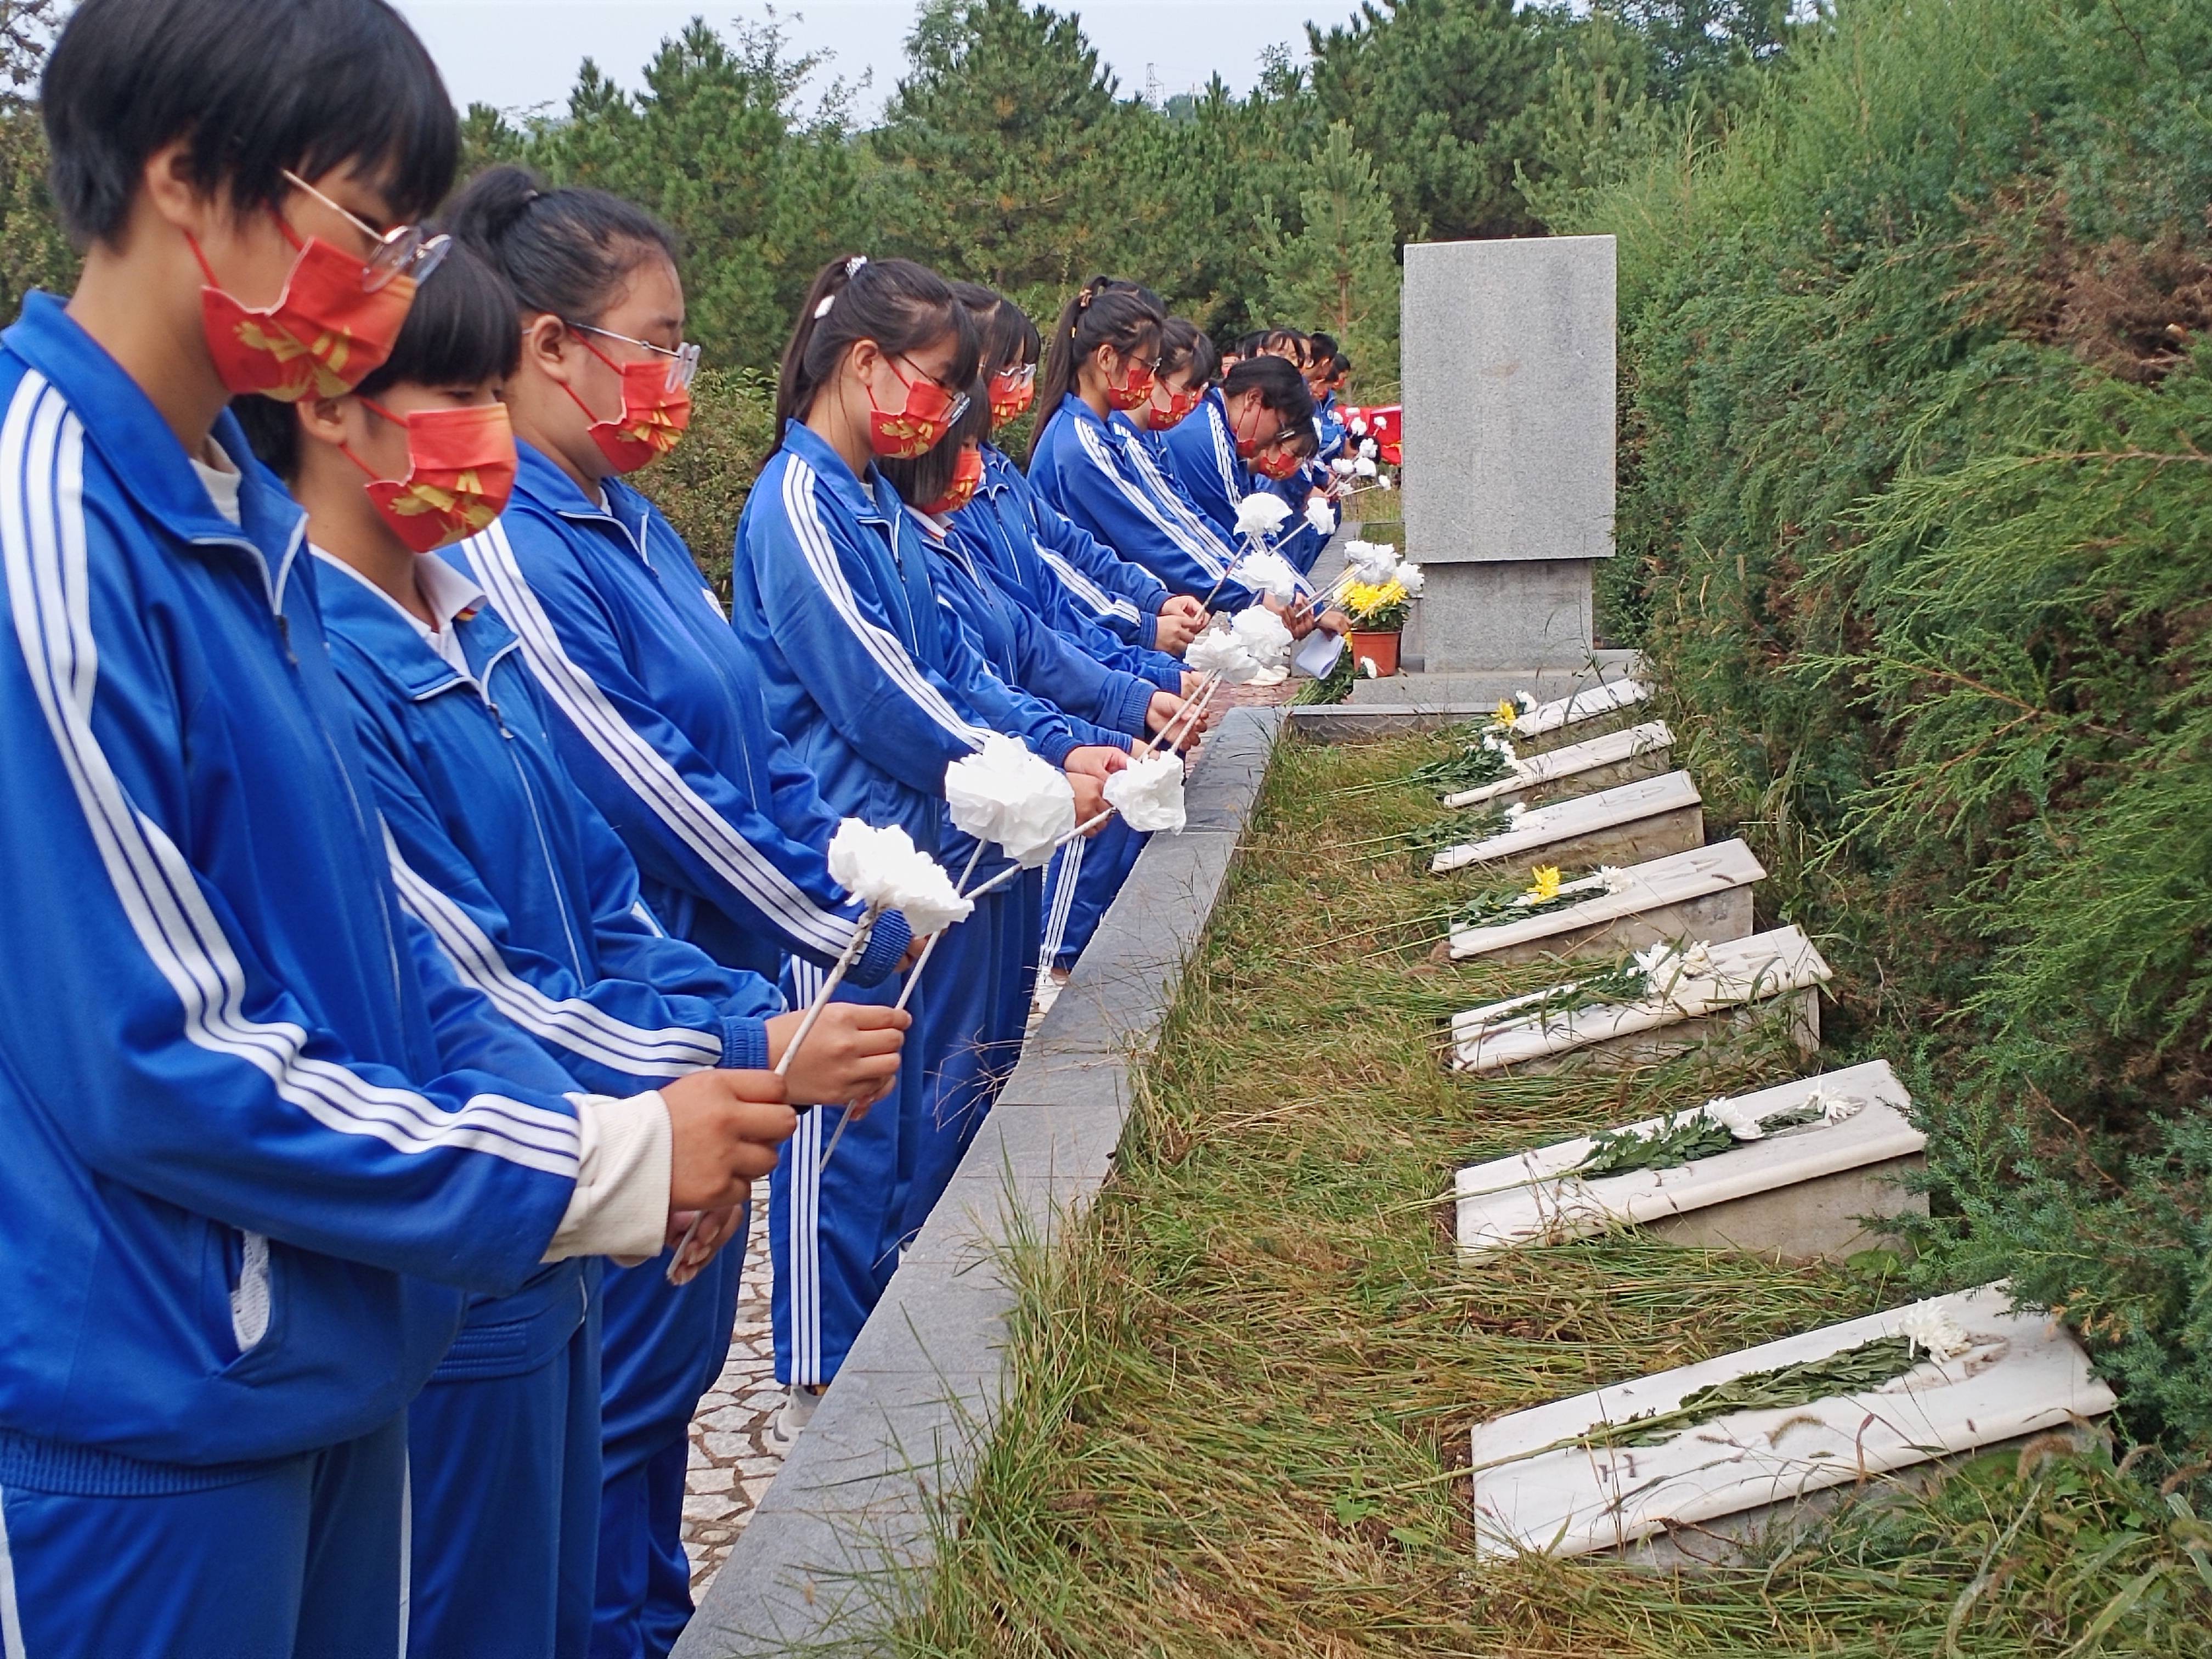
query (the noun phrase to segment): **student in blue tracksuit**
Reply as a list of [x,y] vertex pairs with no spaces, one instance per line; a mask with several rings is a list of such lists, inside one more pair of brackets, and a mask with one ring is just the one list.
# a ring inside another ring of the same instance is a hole
[[255,460],[223,405],[234,392],[343,393],[387,355],[433,253],[402,223],[445,191],[459,142],[452,107],[421,45],[375,0],[86,0],[61,33],[41,92],[58,207],[88,254],[70,307],[37,295],[0,341],[0,562],[6,568],[0,720],[11,786],[0,799],[0,890],[13,949],[0,988],[0,1208],[17,1250],[0,1283],[0,1626],[9,1652],[73,1659],[151,1654],[250,1659],[398,1653],[406,1608],[404,1408],[447,1350],[469,1293],[512,1294],[547,1261],[653,1245],[675,1207],[732,1204],[792,1120],[775,1079],[709,1071],[623,1100],[584,1095],[451,973],[429,936],[396,904],[345,699],[328,661],[300,514]]
[[1124,452],[1139,483],[1195,536],[1203,537],[1218,557],[1232,565],[1238,554],[1238,538],[1218,532],[1183,489],[1167,456],[1164,436],[1194,410],[1210,387],[1219,356],[1204,333],[1188,319],[1171,318],[1164,324],[1153,393],[1146,401],[1126,410],[1115,410],[1109,424],[1131,438]]
[[[1179,690],[1179,653],[1206,623],[1209,612],[1193,597],[1172,594],[1149,570],[1120,556],[1037,495],[1015,461],[988,440],[982,447],[985,474],[976,495],[1003,522],[1006,533],[1026,547],[1017,578],[1055,626],[1109,665],[1145,674],[1166,690]],[[1033,403],[1041,340],[1034,324],[1013,301],[978,283],[954,283],[955,293],[974,319],[982,346],[994,434],[1019,419]]]
[[[623,477],[674,447],[688,418],[692,351],[683,343],[684,300],[665,229],[635,206],[594,190],[549,189],[522,169],[502,167],[474,179],[453,208],[453,230],[507,278],[522,302],[522,362],[504,392],[519,439],[519,473],[508,512],[459,550],[462,562],[520,640],[522,657],[543,690],[568,769],[630,850],[651,914],[724,965],[777,978],[787,954],[813,965],[831,962],[854,939],[859,911],[828,873],[824,851],[837,821],[769,716],[755,659],[738,645],[682,538]],[[690,1285],[672,1285],[661,1262],[607,1273],[604,1293],[605,1492],[595,1656],[665,1653],[691,1609],[680,1528],[688,1422],[726,1357],[744,1254],[730,1248]],[[902,916],[881,920],[852,973],[855,985],[887,1004],[910,940]]]
[[[391,358],[349,397],[290,404],[244,398],[238,411],[257,449],[306,508],[333,662],[350,697],[402,905],[434,934],[454,970],[587,1089],[628,1095],[709,1066],[764,1069],[780,1058],[795,1023],[770,980],[726,968],[659,930],[640,901],[635,864],[569,781],[518,643],[471,579],[430,553],[497,515],[514,476],[514,441],[495,391],[520,356],[512,291],[472,253],[454,248],[423,287]],[[471,1298],[462,1334],[409,1413],[409,1532],[413,1564],[409,1651],[422,1659],[508,1651],[585,1659],[591,1637],[601,1486],[599,1264],[574,1260],[544,1269],[513,1297]],[[898,1033],[817,1029],[787,1079],[796,1100],[848,1099],[886,1085],[897,1068]],[[732,1215],[702,1231],[694,1250],[709,1249],[732,1231]]]
[[[1008,698],[936,603],[916,529],[874,459],[921,453],[942,441],[960,413],[978,358],[973,328],[941,278],[912,262],[853,257],[831,263],[817,278],[783,357],[776,406],[780,440],[750,495],[738,534],[732,578],[732,630],[761,666],[774,725],[789,736],[836,809],[879,826],[901,825],[925,852],[947,853],[943,790],[946,766],[976,750],[992,729],[1018,737],[1069,774],[1080,811],[1097,811],[1106,773],[1127,762],[1122,750],[1080,744],[1063,721],[1042,720]],[[920,988],[896,1115],[879,1109],[847,1131],[826,1176],[819,1161],[836,1115],[811,1113],[771,1186],[778,1376],[790,1389],[789,1422],[802,1425],[896,1265],[901,1122],[913,1121],[908,1096],[964,1035],[943,1012],[957,1005],[935,969]]]
[[1122,557],[1144,566],[1171,590],[1213,610],[1237,611],[1254,603],[1255,595],[1226,574],[1233,553],[1222,538],[1194,525],[1146,485],[1129,449],[1129,429],[1109,424],[1111,413],[1145,404],[1153,390],[1165,313],[1151,291],[1115,279],[1094,278],[1068,301],[1059,319],[1041,376],[1039,404],[1045,411],[1027,457],[1029,480],[1040,495]]
[[1244,496],[1269,481],[1288,480],[1315,447],[1312,398],[1293,362],[1264,352],[1241,359],[1228,370],[1220,385],[1209,390],[1194,412],[1167,434],[1165,448],[1176,476],[1188,495],[1219,532],[1233,534],[1238,507]]
[[[942,442],[917,458],[880,458],[877,470],[908,502],[936,601],[1010,700],[1040,703],[1044,716],[1063,718],[1082,742],[1127,749],[1133,738],[1162,730],[1182,711],[1181,699],[1132,676],[1105,669],[1055,635],[1001,584],[992,564],[969,545],[954,524],[981,477],[981,443],[991,420],[984,386],[979,384],[958,423]],[[948,1020],[959,1039],[943,1046],[919,1093],[917,1118],[906,1127],[902,1157],[909,1170],[895,1232],[902,1245],[917,1232],[941,1194],[1018,1058],[1035,984],[1042,913],[1042,872],[1033,871],[979,901],[977,914],[951,930],[932,960],[939,1020]],[[950,831],[944,854],[955,870],[965,866],[973,844]],[[975,876],[987,881],[1005,868],[1004,860],[987,853]]]

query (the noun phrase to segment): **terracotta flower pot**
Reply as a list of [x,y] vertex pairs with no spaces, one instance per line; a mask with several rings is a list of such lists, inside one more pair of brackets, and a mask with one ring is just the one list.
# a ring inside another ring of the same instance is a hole
[[1354,658],[1355,671],[1364,676],[1364,671],[1358,669],[1358,665],[1362,659],[1373,662],[1376,678],[1394,677],[1400,672],[1400,650],[1401,635],[1399,631],[1373,632],[1354,629],[1349,634],[1350,647]]

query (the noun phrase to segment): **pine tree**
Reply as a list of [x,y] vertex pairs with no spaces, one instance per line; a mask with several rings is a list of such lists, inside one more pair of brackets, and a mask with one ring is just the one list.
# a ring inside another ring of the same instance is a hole
[[1394,396],[1399,376],[1400,276],[1391,209],[1371,159],[1355,144],[1349,125],[1337,121],[1310,159],[1305,172],[1312,182],[1298,197],[1304,229],[1287,237],[1267,203],[1259,219],[1261,250],[1269,271],[1271,319],[1293,326],[1326,329],[1353,360],[1361,401],[1380,401]]
[[42,70],[47,46],[61,21],[62,0],[0,0],[0,316],[12,317],[27,291],[35,287],[62,292],[73,286],[78,262],[58,224],[46,181],[48,156],[40,116],[32,95]]

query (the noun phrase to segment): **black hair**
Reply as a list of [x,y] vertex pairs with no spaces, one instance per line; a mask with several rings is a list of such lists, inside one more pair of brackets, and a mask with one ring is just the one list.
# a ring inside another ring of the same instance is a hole
[[1259,355],[1269,337],[1267,331],[1255,331],[1239,337],[1234,343],[1232,349],[1235,356],[1241,359],[1249,359]]
[[981,371],[986,377],[1037,362],[1042,343],[1037,328],[1026,314],[1012,300],[983,285],[963,281],[951,284],[957,301],[975,318],[981,353]]
[[1351,358],[1340,348],[1333,352],[1331,373],[1332,380],[1340,380],[1350,373],[1352,364]]
[[917,458],[879,458],[877,469],[890,482],[903,501],[918,507],[939,498],[950,489],[957,467],[960,452],[966,445],[988,441],[991,432],[987,383],[981,379],[971,388],[968,407],[944,440]]
[[[395,385],[468,386],[504,380],[514,373],[520,356],[514,292],[500,274],[464,245],[457,245],[420,289],[390,357],[356,388],[356,395],[376,398]],[[300,438],[295,405],[255,395],[236,398],[232,405],[256,454],[283,478],[295,478],[300,461]]]
[[1333,337],[1324,332],[1316,331],[1306,337],[1309,362],[1317,362],[1325,358],[1334,359],[1339,350],[1338,343]]
[[1201,386],[1211,385],[1219,370],[1220,355],[1207,335],[1194,322],[1183,318],[1170,318],[1163,328],[1158,374],[1162,380],[1188,372],[1188,385]]
[[964,385],[975,380],[980,356],[977,323],[943,278],[925,265],[902,258],[872,260],[855,253],[834,259],[823,268],[810,288],[781,362],[775,407],[775,435],[769,452],[773,455],[790,420],[805,420],[818,392],[850,348],[863,339],[873,342],[887,356],[906,356],[926,349],[951,334],[957,340],[954,358],[943,380]]
[[570,324],[592,325],[621,298],[638,265],[656,256],[675,262],[679,248],[675,234],[651,213],[623,198],[591,187],[551,187],[527,167],[503,164],[481,172],[457,195],[446,216],[454,239],[480,253],[508,283],[524,316],[550,313]]
[[406,221],[430,212],[450,188],[459,154],[459,127],[452,101],[426,49],[386,0],[85,0],[65,24],[47,60],[40,94],[53,197],[64,223],[80,246],[120,234],[149,158],[170,142],[185,139],[187,176],[205,194],[222,191],[236,208],[280,208],[293,188],[282,175],[288,169],[312,181],[349,164],[376,183],[395,216]]
[[1221,386],[1224,397],[1231,399],[1246,392],[1257,390],[1262,407],[1277,416],[1287,438],[1304,434],[1303,453],[1310,453],[1318,445],[1312,428],[1316,408],[1311,392],[1294,362],[1279,356],[1262,355],[1242,360],[1230,369]]
[[1134,283],[1095,276],[1064,305],[1045,357],[1036,402],[1040,416],[1033,430],[1028,459],[1033,463],[1041,441],[1061,401],[1076,386],[1079,367],[1103,344],[1127,356],[1158,339],[1167,316],[1158,295]]

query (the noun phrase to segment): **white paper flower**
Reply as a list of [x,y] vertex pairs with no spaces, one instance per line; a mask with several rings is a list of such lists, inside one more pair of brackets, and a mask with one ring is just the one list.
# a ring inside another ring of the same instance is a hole
[[1368,431],[1368,424],[1364,416],[1353,416],[1348,423],[1350,430],[1355,434],[1363,434]]
[[1358,667],[1363,677],[1369,679],[1374,679],[1380,677],[1376,664],[1371,657],[1362,656],[1358,659]]
[[1905,1310],[1898,1324],[1898,1334],[1905,1336],[1917,1348],[1939,1363],[1954,1359],[1966,1352],[1973,1345],[1972,1338],[1947,1311],[1931,1304],[1921,1304]]
[[1863,1109],[1863,1102],[1840,1096],[1830,1094],[1816,1085],[1809,1091],[1800,1103],[1801,1107],[1818,1109],[1825,1124],[1832,1125],[1845,1121],[1856,1115]]
[[1538,706],[1536,700],[1532,694],[1525,690],[1520,690],[1514,692],[1513,701],[1523,714],[1534,712]]
[[1508,828],[1516,827],[1529,810],[1523,803],[1515,802],[1508,805],[1504,810],[1504,819]]
[[1351,459],[1341,456],[1329,463],[1330,470],[1339,477],[1350,477],[1355,473],[1355,463]]
[[1395,481],[1389,474],[1377,477],[1376,486],[1382,490],[1389,491],[1395,489]]
[[1336,526],[1336,517],[1334,508],[1325,496],[1316,493],[1310,496],[1304,512],[1305,521],[1318,534],[1325,537],[1333,534]]
[[1654,991],[1663,992],[1682,980],[1709,976],[1714,969],[1709,948],[1704,941],[1695,941],[1683,946],[1662,940],[1636,953],[1633,959]]
[[1421,596],[1425,582],[1425,574],[1419,564],[1410,562],[1400,562],[1394,574],[1395,578],[1405,589],[1409,598],[1418,599]]
[[1378,468],[1374,459],[1364,455],[1356,459],[1352,466],[1356,476],[1369,477],[1378,477]]
[[1007,857],[1028,869],[1048,863],[1058,842],[1076,827],[1074,794],[1067,777],[1012,737],[994,732],[987,735],[982,750],[951,763],[945,775],[945,796],[955,826],[971,836],[998,845]]
[[1372,458],[1379,454],[1379,445],[1376,440],[1368,437],[1358,445],[1358,453],[1361,457]]
[[1290,516],[1291,509],[1284,499],[1267,492],[1255,490],[1243,497],[1238,506],[1235,526],[1237,532],[1248,536],[1270,536],[1279,530]]
[[1105,799],[1121,813],[1131,829],[1144,832],[1179,832],[1185,827],[1184,764],[1179,755],[1159,754],[1133,760],[1128,767],[1107,777],[1103,787]]
[[1346,562],[1355,579],[1366,585],[1380,586],[1388,583],[1401,566],[1393,544],[1357,541],[1347,543],[1346,547]]
[[1218,627],[1203,630],[1187,646],[1183,659],[1187,667],[1201,674],[1215,674],[1231,684],[1246,684],[1260,668],[1242,641],[1230,629]]
[[1289,604],[1298,596],[1302,578],[1285,557],[1272,550],[1261,549],[1248,552],[1231,571],[1237,580],[1254,592],[1263,592],[1279,604]]
[[875,828],[855,817],[842,820],[828,848],[827,861],[831,876],[871,910],[897,909],[904,914],[916,939],[935,933],[973,913],[973,901],[960,895],[942,867],[916,848],[903,827]]
[[1231,623],[1231,633],[1262,670],[1287,667],[1295,642],[1289,629],[1274,612],[1255,605],[1238,614]]
[[1727,1127],[1733,1137],[1739,1140],[1754,1140],[1763,1138],[1765,1133],[1764,1124],[1758,1117],[1733,1101],[1717,1098],[1707,1103],[1703,1109],[1705,1115]]

